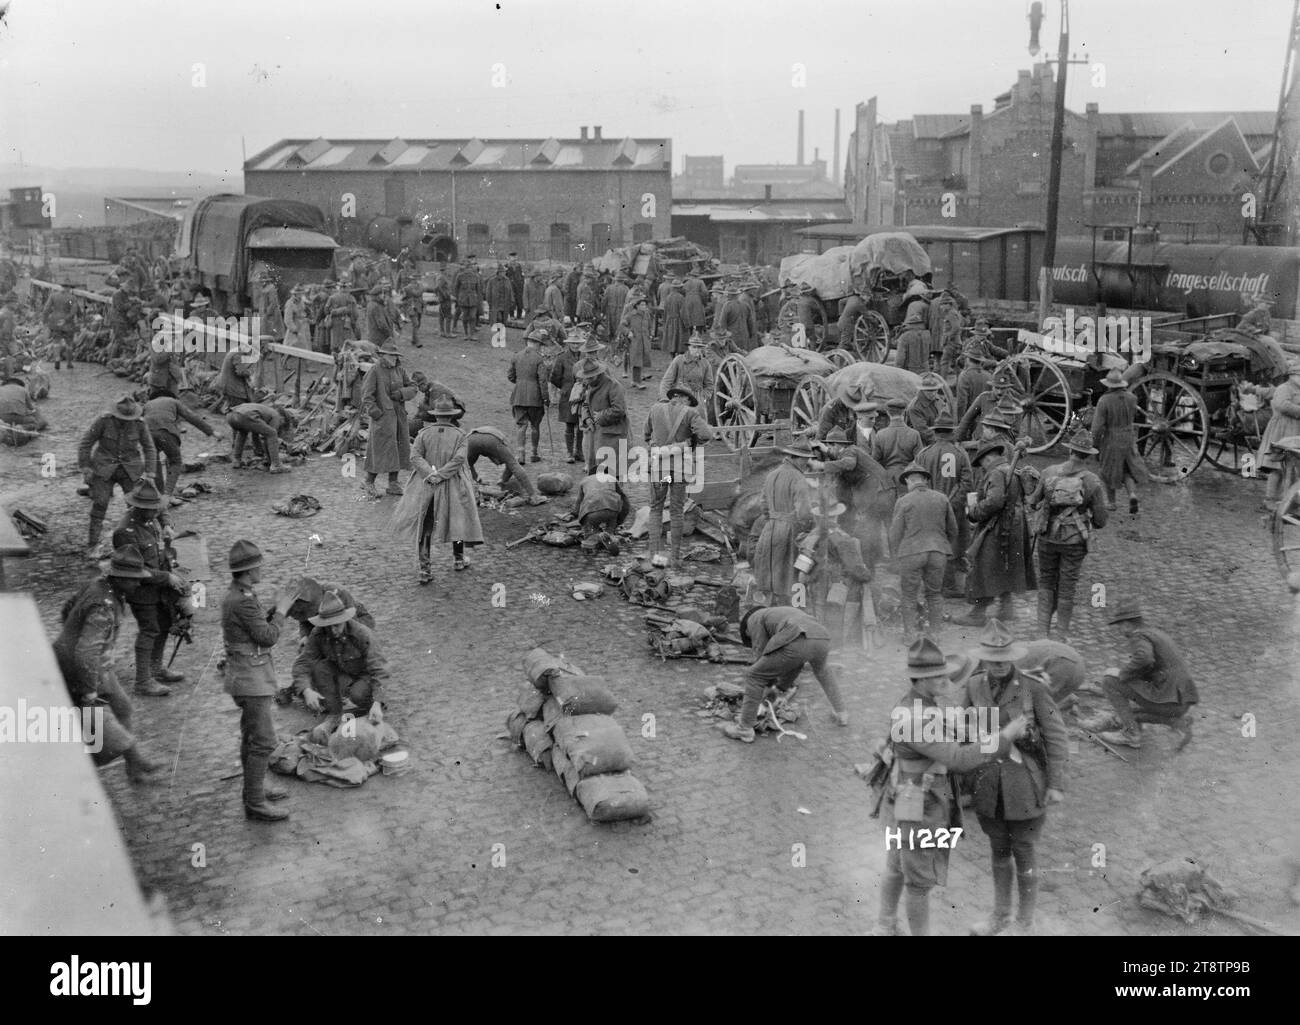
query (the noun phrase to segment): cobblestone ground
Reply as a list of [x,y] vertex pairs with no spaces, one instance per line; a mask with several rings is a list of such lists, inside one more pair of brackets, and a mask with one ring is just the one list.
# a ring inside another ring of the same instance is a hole
[[[575,550],[503,546],[552,514],[555,506],[482,515],[486,538],[469,573],[453,574],[445,552],[432,587],[417,587],[412,555],[394,549],[384,528],[394,499],[364,503],[336,460],[316,458],[290,475],[231,474],[219,464],[200,475],[216,492],[176,511],[175,523],[207,536],[220,594],[229,543],[251,537],[267,553],[268,587],[300,573],[311,532],[325,540],[310,558],[314,576],[344,583],[373,610],[393,672],[390,719],[413,751],[414,769],[349,791],[290,781],[292,819],[279,827],[245,821],[239,802],[237,714],[215,671],[220,635],[213,607],[199,613],[195,641],[176,661],[189,678],[167,699],[138,699],[138,731],[148,748],[175,764],[168,786],[134,789],[118,764],[102,771],[143,886],[161,891],[181,933],[859,933],[872,925],[884,856],[880,825],[867,817],[867,790],[851,771],[887,727],[888,709],[905,687],[901,643],[867,656],[841,652],[853,725],[837,729],[815,682],[801,690],[807,738],[736,745],[696,715],[705,686],[739,676],[744,668],[652,660],[646,651],[641,611],[611,594],[589,604],[570,600],[568,583],[596,577],[600,563]],[[1296,689],[1293,615],[1256,512],[1262,485],[1225,476],[1206,466],[1183,486],[1148,488],[1140,517],[1117,513],[1083,568],[1085,585],[1104,584],[1111,599],[1135,594],[1184,647],[1201,690],[1194,743],[1176,756],[1168,732],[1149,726],[1145,746],[1125,764],[1085,740],[1073,751],[1067,800],[1052,812],[1039,849],[1046,877],[1041,917],[1045,933],[1209,935],[1243,928],[1220,919],[1189,927],[1138,907],[1136,875],[1149,862],[1188,852],[1242,894],[1241,910],[1296,933],[1300,917],[1286,898],[1285,855],[1295,850]],[[521,656],[539,644],[611,679],[654,813],[649,824],[591,825],[554,775],[537,769],[504,738],[504,719],[522,679]],[[89,504],[76,496],[75,442],[93,414],[124,389],[99,367],[81,366],[56,378],[45,413],[56,424],[44,446],[0,451],[3,501],[49,518],[53,527],[31,560],[10,563],[16,583],[35,592],[52,637],[59,603],[91,569],[80,555]],[[411,350],[407,363],[445,382],[472,405],[467,424],[508,425],[507,351],[426,333],[424,350]],[[935,932],[961,933],[991,902],[986,842],[971,814],[946,887],[933,900]],[[1115,658],[1102,609],[1078,615],[1076,633],[1093,677]],[[318,496],[325,510],[310,521],[273,516],[270,502],[303,491]],[[285,735],[315,719],[297,707],[275,713]],[[974,632],[949,629],[942,641],[949,650],[973,644]],[[39,477],[40,455],[48,450],[58,459],[58,479]],[[653,392],[631,392],[638,431]],[[276,663],[286,679],[296,640],[280,644]],[[506,608],[491,605],[492,584],[506,586]],[[639,734],[644,713],[655,715],[654,739]],[[1256,736],[1244,738],[1241,719],[1254,715]],[[193,867],[195,844],[204,844],[206,867]],[[1022,600],[1019,627],[1027,630],[1033,614]],[[190,431],[187,453],[208,447]],[[121,642],[128,665],[134,625]]]

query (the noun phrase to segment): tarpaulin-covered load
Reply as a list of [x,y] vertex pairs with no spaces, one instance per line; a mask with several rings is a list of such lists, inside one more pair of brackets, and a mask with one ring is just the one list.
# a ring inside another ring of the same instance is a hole
[[902,232],[883,232],[870,235],[854,246],[849,261],[849,270],[852,280],[865,282],[869,287],[875,287],[879,278],[884,275],[899,276],[909,271],[918,277],[932,272],[932,266],[929,256],[912,235]]
[[648,275],[653,262],[657,262],[660,270],[680,274],[694,267],[705,270],[711,259],[711,252],[681,236],[660,240],[653,240],[624,247],[610,249],[592,261],[595,270],[616,273],[624,269],[631,275]]
[[835,364],[819,353],[810,350],[776,346],[760,346],[745,354],[744,361],[746,366],[755,377],[801,379],[810,374],[825,376],[835,369]]
[[889,365],[867,362],[853,363],[833,373],[826,380],[826,384],[833,398],[845,403],[849,408],[859,411],[883,408],[890,399],[897,398],[910,402],[918,392],[921,380],[920,376],[910,371]]
[[820,298],[828,301],[852,295],[854,290],[850,269],[850,258],[856,248],[852,246],[839,246],[831,248],[820,254],[801,253],[783,258],[779,270],[779,280],[783,283],[788,280],[796,285],[809,284]]
[[1287,355],[1275,339],[1266,335],[1258,336],[1231,328],[1215,331],[1210,340],[1192,345],[1226,344],[1238,346],[1246,350],[1251,361],[1250,374],[1268,381],[1287,376],[1289,371]]

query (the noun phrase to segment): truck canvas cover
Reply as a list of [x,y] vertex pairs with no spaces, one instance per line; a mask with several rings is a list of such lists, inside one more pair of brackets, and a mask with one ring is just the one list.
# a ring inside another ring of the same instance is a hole
[[791,280],[797,285],[808,284],[814,289],[818,297],[824,300],[832,300],[842,298],[852,294],[854,290],[850,274],[850,257],[854,250],[853,246],[837,246],[819,254],[802,253],[782,258],[779,270],[779,281]]
[[863,280],[871,282],[882,274],[897,276],[909,271],[919,277],[932,271],[931,259],[912,235],[902,232],[881,232],[867,237],[852,247],[849,270],[854,280]]
[[[193,216],[184,222],[178,242],[179,255],[189,257],[202,272],[225,276],[242,287],[248,273],[246,243],[252,233],[261,229],[300,229],[321,234],[328,240],[322,213],[315,207],[303,202],[243,195],[223,194],[204,198],[196,205]],[[287,248],[303,248],[299,245],[286,245]]]

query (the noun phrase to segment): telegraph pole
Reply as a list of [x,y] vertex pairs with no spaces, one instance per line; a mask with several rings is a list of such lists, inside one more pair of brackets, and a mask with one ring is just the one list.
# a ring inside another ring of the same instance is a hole
[[[1055,259],[1059,214],[1059,197],[1061,177],[1067,69],[1069,61],[1069,17],[1068,0],[1061,0],[1061,21],[1058,50],[1056,86],[1053,123],[1050,147],[1050,162],[1043,261],[1040,278],[1039,324],[1046,318],[1052,298],[1052,269]],[[1041,1],[1031,5],[1029,17],[1031,32],[1029,51],[1032,56],[1039,52],[1038,37],[1043,17]]]

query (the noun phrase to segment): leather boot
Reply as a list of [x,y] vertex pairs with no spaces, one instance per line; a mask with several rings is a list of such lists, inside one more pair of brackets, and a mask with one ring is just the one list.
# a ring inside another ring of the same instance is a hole
[[143,755],[137,746],[128,749],[124,754],[129,782],[148,784],[161,782],[160,771],[163,766],[150,760]]
[[1017,875],[1017,879],[1019,894],[1019,905],[1016,917],[1016,923],[1017,931],[1021,934],[1029,934],[1033,928],[1037,894],[1039,885],[1039,879],[1036,868]]
[[260,804],[245,804],[245,813],[247,818],[253,820],[274,822],[289,819],[289,811],[272,806],[265,798]]
[[877,922],[870,935],[879,936],[894,936],[898,934],[897,910],[904,884],[904,878],[901,873],[897,875],[886,874],[881,890],[881,899]]
[[996,611],[993,613],[994,617],[1004,622],[1010,621],[1016,619],[1016,613],[1011,595],[1008,593],[999,596]]
[[956,625],[981,627],[985,625],[991,600],[982,599],[975,602],[966,614],[952,618],[951,622]]
[[1051,637],[1051,623],[1053,611],[1053,601],[1054,595],[1044,587],[1040,587],[1037,593],[1037,629],[1040,636],[1045,639]]
[[154,679],[162,683],[167,684],[183,682],[185,679],[185,674],[173,671],[166,667],[160,662],[152,666],[151,672]]
[[1014,863],[1010,857],[1004,860],[994,859],[992,867],[994,887],[994,904],[992,914],[986,919],[971,926],[970,934],[977,936],[990,936],[1000,934],[1011,921],[1012,882],[1014,874]]
[[1073,610],[1073,601],[1058,601],[1056,612],[1057,622],[1057,639],[1064,643],[1069,643]]
[[930,932],[929,920],[930,922],[929,890],[906,887],[905,903],[910,935],[915,936],[928,936]]

